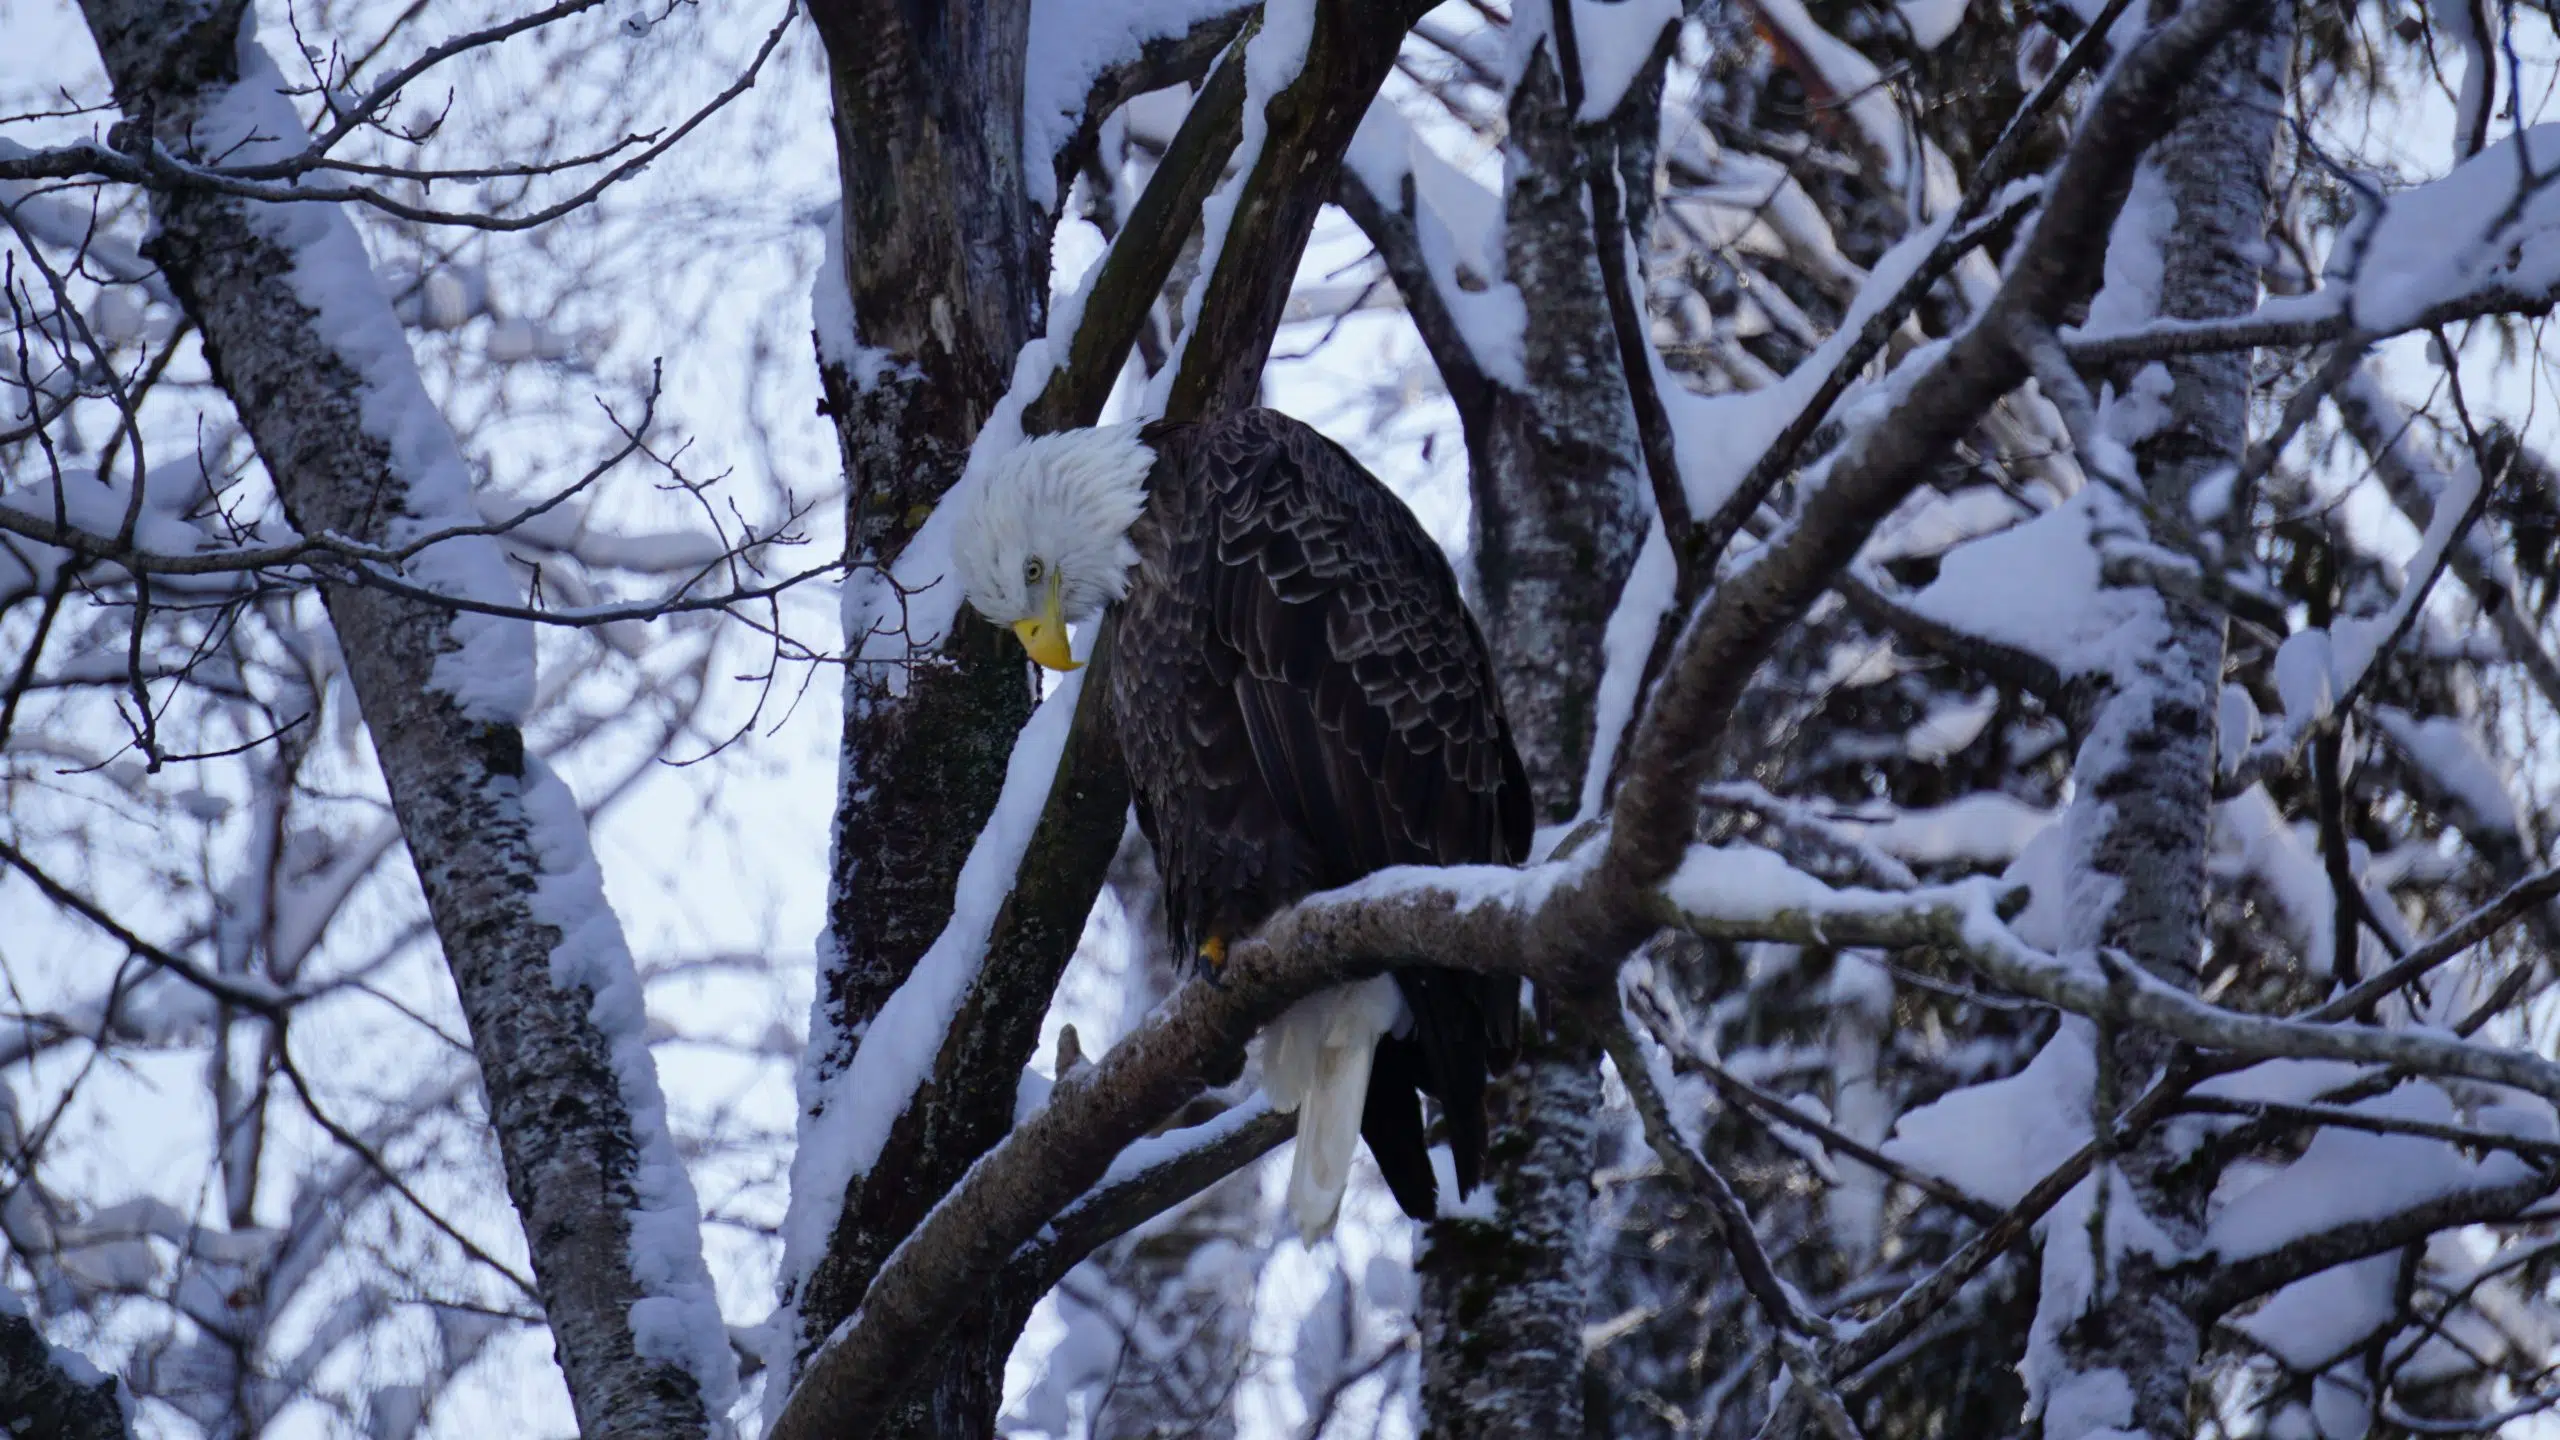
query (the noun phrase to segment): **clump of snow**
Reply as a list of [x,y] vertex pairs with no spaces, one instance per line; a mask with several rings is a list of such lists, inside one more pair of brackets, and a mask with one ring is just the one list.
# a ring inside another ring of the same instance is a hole
[[2162,244],[2176,224],[2176,206],[2167,182],[2155,165],[2148,162],[2138,165],[2124,204],[2112,228],[2105,255],[2102,288],[2091,301],[2082,332],[2099,334],[2138,329],[2157,315],[2165,272]]
[[1075,135],[1094,83],[1111,66],[1138,58],[1148,42],[1180,36],[1206,20],[1244,8],[1235,0],[1034,0],[1030,12],[1023,85],[1021,149],[1026,196],[1045,210],[1057,209],[1056,159]]
[[2326,718],[2335,706],[2337,683],[2330,633],[2322,627],[2310,627],[2286,637],[2273,660],[2273,676],[2286,719],[2296,728],[2314,724]]
[[2412,327],[2430,308],[2483,289],[2504,288],[2540,296],[2560,286],[2560,166],[2560,123],[2526,128],[2483,150],[2444,177],[2393,196],[2374,225],[2356,270],[2351,311],[2357,325],[2367,333],[2390,334]]
[[842,207],[840,203],[828,205],[821,225],[823,242],[811,289],[812,323],[820,364],[842,366],[858,390],[871,390],[894,373],[912,378],[919,372],[887,350],[862,344],[846,271]]
[[2090,1138],[2090,1101],[2096,1075],[2087,1021],[2066,1020],[2026,1066],[2013,1076],[1956,1090],[1901,1116],[1883,1150],[1887,1157],[1945,1180],[1997,1206],[2013,1206],[2045,1175],[2075,1154]]
[[1866,839],[1889,854],[1914,865],[2009,864],[2024,852],[2031,841],[2055,822],[2054,814],[1999,791],[1973,792],[1939,807],[1898,811],[1869,831]]
[[1415,237],[1437,294],[1473,358],[1491,379],[1516,389],[1527,389],[1523,344],[1527,321],[1526,297],[1504,277],[1502,198],[1445,159],[1405,121],[1391,98],[1381,95],[1365,113],[1347,160],[1355,179],[1391,209],[1401,206],[1404,181],[1413,181]]
[[1963,751],[1980,737],[1998,711],[1999,697],[1997,687],[1986,687],[1975,694],[1935,703],[1904,736],[1905,754],[1924,763],[1937,763]]
[[615,1079],[636,1146],[631,1177],[635,1202],[628,1218],[633,1276],[642,1294],[629,1313],[636,1352],[643,1358],[678,1365],[694,1379],[708,1414],[723,1417],[737,1396],[737,1371],[700,1241],[701,1215],[696,1193],[674,1143],[649,1044],[645,993],[615,914],[608,902],[580,808],[568,787],[539,758],[528,755],[521,800],[539,872],[528,908],[534,921],[557,928],[560,938],[550,957],[551,979],[559,988],[585,992],[590,998],[589,1020],[607,1040]]
[[1662,524],[1657,515],[1628,575],[1604,632],[1604,666],[1596,694],[1593,749],[1582,784],[1577,823],[1599,814],[1616,756],[1632,718],[1652,642],[1674,598],[1677,568]]
[[1674,875],[1663,886],[1665,896],[1685,912],[1742,920],[1773,919],[1786,910],[1821,911],[1840,894],[1817,878],[1796,869],[1777,853],[1750,844],[1715,847],[1693,846]]
[[2316,1273],[2277,1292],[2251,1313],[2232,1322],[2235,1328],[2297,1371],[2311,1371],[2347,1352],[2391,1319],[2396,1309],[2396,1280],[2401,1258],[2388,1253]]
[[2252,785],[2248,791],[2214,808],[2209,866],[2216,879],[2226,881],[2255,878],[2274,899],[2304,965],[2314,973],[2327,974],[2332,967],[2335,950],[2335,897],[2312,825],[2288,823],[2262,785]]
[[1572,12],[1584,89],[1584,101],[1576,116],[1581,123],[1596,123],[1614,115],[1628,89],[1654,51],[1663,30],[1681,19],[1680,0],[1620,0],[1611,4],[1593,0],[1572,0]]
[[[798,1080],[801,1123],[792,1162],[781,1274],[804,1277],[824,1252],[850,1183],[873,1168],[896,1120],[929,1074],[959,1006],[978,974],[996,917],[1005,902],[1048,798],[1086,676],[1082,670],[1064,676],[1017,736],[996,807],[974,843],[955,885],[952,913],[936,940],[866,1028],[850,1065],[831,1077],[820,1077],[805,1059]],[[773,1321],[777,1335],[792,1335],[797,1319],[788,1308]]]
[[[396,547],[451,528],[478,525],[469,470],[445,418],[425,391],[403,331],[351,221],[332,203],[249,206],[251,228],[295,256],[290,282],[325,346],[358,376],[363,431],[387,447],[391,473],[401,484],[400,518],[386,527],[385,542]],[[536,655],[528,621],[460,612],[447,622],[455,645],[438,656],[430,683],[453,699],[467,719],[489,723],[520,723],[531,705]],[[279,161],[299,154],[308,140],[279,70],[255,37],[254,22],[244,15],[237,48],[238,81],[209,103],[194,132],[203,148],[241,166]],[[441,594],[497,606],[521,604],[522,595],[494,538],[470,536],[445,540],[422,551],[405,565],[405,579]]]
[[2067,676],[2112,669],[2118,658],[2155,642],[2155,627],[2141,598],[2104,587],[2095,527],[2099,496],[2086,488],[2051,511],[2009,529],[1974,540],[1947,553],[1933,582],[1907,601],[1913,610],[1951,627],[2038,656]]
[[[2380,615],[2340,619],[2331,626],[2336,682],[2341,693],[2354,688],[2379,657],[2380,647],[2405,630],[2415,609],[2422,603],[2444,566],[2447,549],[2456,534],[2466,528],[2484,481],[2476,465],[2467,459],[2448,478],[2433,499],[2434,508],[2418,548],[2406,567],[2407,578],[2393,604]],[[2560,158],[2560,127],[2554,127],[2554,158]],[[2555,279],[2560,279],[2560,259],[2555,259]]]
[[[2207,1243],[2226,1260],[2265,1255],[2304,1236],[2354,1222],[2380,1219],[2427,1201],[2466,1190],[2513,1183],[2531,1172],[2521,1159],[2503,1150],[2475,1159],[2441,1139],[2323,1127],[2296,1161],[2269,1173],[2245,1191],[2222,1201],[2208,1223]],[[2448,1125],[2460,1123],[2451,1099],[2431,1082],[2413,1082],[2349,1108],[2373,1116]]]
[[2025,518],[2018,500],[1997,485],[1976,485],[1948,494],[1924,487],[1891,518],[1868,544],[1862,557],[1867,563],[1879,565],[1896,560],[1935,557],[1962,543],[2001,530]]
[[1913,42],[1922,50],[1933,50],[1954,33],[1964,18],[1969,0],[1897,0],[1897,11],[1910,31]]
[[2472,824],[2510,835],[2522,834],[2522,817],[2511,782],[2503,766],[2482,746],[2464,721],[2448,716],[2415,717],[2396,707],[2376,705],[2371,718],[2390,743],[2424,773],[2431,787],[2466,811]]
[[2254,699],[2244,685],[2226,684],[2221,691],[2217,721],[2217,770],[2223,774],[2235,773],[2245,758],[2260,729],[2260,717]]

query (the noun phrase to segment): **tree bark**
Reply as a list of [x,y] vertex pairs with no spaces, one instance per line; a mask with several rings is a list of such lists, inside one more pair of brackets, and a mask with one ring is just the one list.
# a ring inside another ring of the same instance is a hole
[[[1609,616],[1642,541],[1647,508],[1636,427],[1595,248],[1586,165],[1614,163],[1618,141],[1634,141],[1647,182],[1660,64],[1650,67],[1614,120],[1587,136],[1576,124],[1551,39],[1536,40],[1509,101],[1502,283],[1517,290],[1526,317],[1519,363],[1526,387],[1505,383],[1457,323],[1417,240],[1418,192],[1375,196],[1358,177],[1345,179],[1344,202],[1378,247],[1458,407],[1469,450],[1475,587],[1504,702],[1543,823],[1563,822],[1576,814],[1595,737],[1593,709]],[[1492,1087],[1488,1167],[1499,1218],[1438,1220],[1419,1268],[1426,1425],[1434,1436],[1577,1436],[1584,1429],[1581,1336],[1589,1288],[1589,1214],[1600,1091],[1596,1045],[1541,1023],[1530,1027],[1519,1062]]]
[[[457,646],[450,609],[378,590],[331,582],[322,593],[468,1021],[508,1182],[581,1430],[587,1437],[700,1437],[716,1425],[695,1372],[636,1339],[633,1308],[650,1297],[634,1275],[633,1224],[642,1147],[590,989],[552,977],[563,932],[537,909],[536,887],[561,859],[544,855],[526,797],[557,782],[528,754],[514,716],[464,702],[438,683],[438,666]],[[370,385],[410,366],[406,353],[358,362],[338,348],[347,322],[372,322],[399,333],[380,294],[350,298],[327,326],[295,285],[301,245],[313,227],[350,227],[333,207],[294,217],[198,188],[154,189],[151,250],[202,336],[215,377],[236,407],[296,528],[384,545],[413,514],[412,476],[369,411]],[[154,143],[190,157],[197,126],[226,98],[250,57],[273,76],[249,35],[246,6],[174,7],[147,0],[90,0],[85,13],[121,105]],[[403,443],[451,449],[451,436],[416,436],[403,429]],[[338,258],[362,248],[348,228]]]
[[[830,0],[811,9],[828,51],[842,187],[842,277],[860,344],[887,360],[821,352],[821,382],[849,481],[848,584],[878,584],[964,467],[977,432],[1006,390],[1015,355],[1042,322],[1048,222],[1025,197],[1019,140],[1027,0],[959,0],[917,7],[880,0]],[[810,1122],[824,1113],[828,1082],[852,1064],[871,1021],[939,935],[951,913],[958,874],[1001,789],[1015,734],[1031,711],[1032,691],[1018,647],[993,627],[959,623],[934,644],[908,643],[882,663],[849,665],[828,921],[802,1081]],[[794,1256],[782,1280],[797,1322],[771,1384],[787,1385],[808,1353],[857,1306],[878,1265],[956,1174],[1010,1119],[1010,1088],[998,1114],[975,1092],[943,1105],[919,1094],[874,1168],[851,1178],[820,1256]],[[930,1392],[958,1433],[992,1428],[993,1386],[963,1336]],[[933,1433],[936,1420],[921,1405],[901,1414],[908,1433]],[[795,1195],[795,1208],[832,1199]]]
[[[2113,949],[2163,981],[2193,991],[2202,962],[2218,707],[2227,615],[2206,601],[2153,590],[2153,639],[2102,680],[2081,711],[2076,800],[2066,821],[2075,903],[2069,950]],[[2163,233],[2139,235],[2140,216],[2117,229],[2117,243],[2156,241],[2162,257],[2162,317],[2200,320],[2248,313],[2255,305],[2273,200],[2271,167],[2291,50],[2290,7],[2276,6],[2217,45],[2200,67],[2175,124],[2146,161],[2168,193]],[[2058,1370],[2042,1395],[2053,1440],[2120,1426],[2163,1436],[2187,1433],[2189,1392],[2203,1345],[2203,1327],[2174,1263],[2136,1247],[2094,1261],[2095,1287],[2077,1316],[2040,1316],[2039,1328],[2059,1323]],[[2134,448],[2152,516],[2184,516],[2196,486],[2239,465],[2247,450],[2252,351],[2173,358],[2166,421]],[[2211,1179],[2179,1171],[2183,1152],[2156,1128],[2116,1159],[2124,1193],[2099,1192],[2096,1205],[2134,1204],[2178,1246],[2199,1244]],[[2175,1046],[2157,1032],[2135,1027],[2098,1038],[2117,1096],[2129,1096],[2158,1071]],[[2089,1234],[2055,1229],[2045,1265],[2087,1263]],[[2232,497],[2222,543],[2244,543],[2250,497]]]

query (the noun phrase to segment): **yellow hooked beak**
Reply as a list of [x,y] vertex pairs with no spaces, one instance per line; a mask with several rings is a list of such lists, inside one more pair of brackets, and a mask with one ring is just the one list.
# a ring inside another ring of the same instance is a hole
[[1054,575],[1046,587],[1040,615],[1015,621],[1012,628],[1029,657],[1044,668],[1063,673],[1078,669],[1081,665],[1072,658],[1067,627],[1062,615],[1060,585]]

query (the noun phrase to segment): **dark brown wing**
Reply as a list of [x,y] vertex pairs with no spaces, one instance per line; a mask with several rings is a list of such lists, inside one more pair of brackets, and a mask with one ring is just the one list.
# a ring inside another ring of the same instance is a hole
[[[1183,738],[1209,749],[1242,744],[1260,784],[1208,799],[1242,826],[1275,819],[1287,836],[1258,847],[1267,862],[1254,914],[1228,913],[1241,927],[1308,891],[1339,886],[1389,866],[1517,862],[1527,857],[1533,825],[1529,788],[1508,731],[1486,649],[1444,557],[1403,504],[1341,448],[1291,417],[1259,409],[1152,436],[1166,455],[1154,483],[1184,486],[1151,507],[1163,523],[1169,586],[1199,597],[1207,627],[1200,661],[1213,701]],[[1517,983],[1414,967],[1396,972],[1416,1027],[1382,1045],[1363,1131],[1404,1207],[1428,1215],[1433,1188],[1413,1092],[1416,1083],[1443,1100],[1462,1186],[1476,1182],[1483,1148],[1482,1092],[1487,1070],[1516,1038]],[[1188,769],[1207,777],[1234,765],[1233,756],[1200,754]],[[1192,847],[1223,856],[1257,850],[1250,842]],[[1199,910],[1234,898],[1201,896],[1187,906]]]

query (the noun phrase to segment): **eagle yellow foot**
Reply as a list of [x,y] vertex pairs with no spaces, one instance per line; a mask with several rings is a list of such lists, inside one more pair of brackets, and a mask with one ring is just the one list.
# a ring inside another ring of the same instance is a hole
[[1227,957],[1227,943],[1223,937],[1211,936],[1199,946],[1195,955],[1196,969],[1212,987],[1224,987],[1222,970]]

